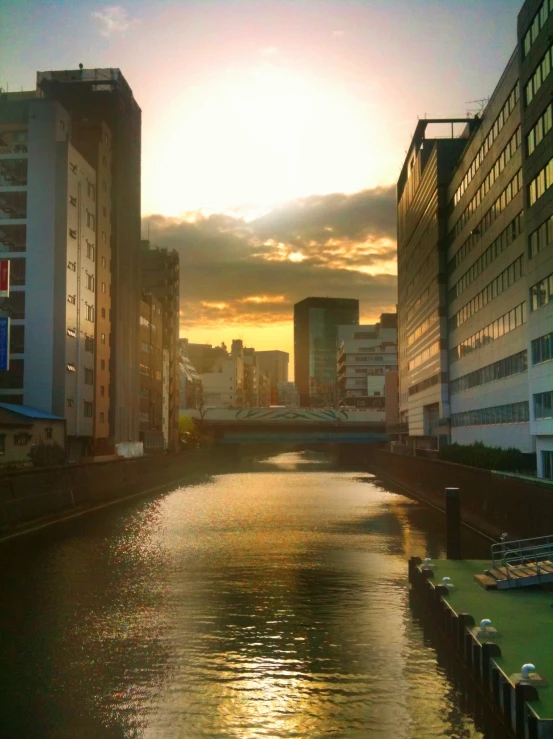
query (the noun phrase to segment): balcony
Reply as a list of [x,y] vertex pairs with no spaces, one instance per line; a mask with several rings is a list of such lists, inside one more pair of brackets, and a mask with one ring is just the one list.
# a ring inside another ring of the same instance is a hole
[[0,189],[7,188],[23,188],[27,186],[27,159],[15,158],[13,159],[0,159]]

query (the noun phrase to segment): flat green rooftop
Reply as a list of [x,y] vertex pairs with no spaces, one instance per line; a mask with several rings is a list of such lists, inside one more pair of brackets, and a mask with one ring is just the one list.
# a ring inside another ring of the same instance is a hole
[[508,677],[514,673],[519,673],[523,664],[530,663],[535,665],[537,673],[547,681],[547,686],[541,686],[537,689],[541,701],[531,704],[540,718],[553,719],[553,596],[546,586],[521,588],[505,590],[485,590],[474,579],[474,574],[482,574],[491,567],[491,560],[435,560],[432,564],[434,575],[433,584],[439,584],[444,576],[450,577],[454,588],[445,599],[456,613],[468,613],[473,617],[477,626],[483,618],[489,618],[501,636],[494,640],[501,649],[502,657],[494,660]]

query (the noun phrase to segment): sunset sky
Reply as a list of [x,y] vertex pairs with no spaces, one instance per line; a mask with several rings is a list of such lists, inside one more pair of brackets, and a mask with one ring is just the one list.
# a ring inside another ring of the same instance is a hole
[[178,249],[181,260],[181,334],[195,341],[217,343],[239,337],[255,348],[292,350],[292,303],[310,295],[360,298],[362,320],[368,323],[395,306],[395,184],[417,117],[462,116],[478,111],[476,100],[489,97],[516,43],[516,17],[523,0],[189,0],[98,4],[76,0],[52,3],[34,0],[4,0],[0,14],[0,86],[8,90],[34,89],[36,70],[106,67],[120,67],[143,111],[142,148],[143,233],[156,243]]

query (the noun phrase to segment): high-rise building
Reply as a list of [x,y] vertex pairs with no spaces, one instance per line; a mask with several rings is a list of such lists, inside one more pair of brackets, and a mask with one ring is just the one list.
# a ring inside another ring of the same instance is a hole
[[11,318],[10,366],[8,371],[0,373],[0,397],[5,402],[24,404],[66,419],[68,440],[67,453],[71,460],[93,452],[95,437],[104,438],[108,427],[107,406],[95,414],[95,373],[98,359],[97,304],[95,255],[97,239],[97,175],[95,169],[73,144],[71,115],[57,102],[40,99],[33,93],[0,95],[0,251],[11,263],[10,297],[2,301],[0,311]]
[[[78,133],[75,144],[84,156],[95,162],[99,153],[98,188],[111,196],[110,224],[111,228],[111,289],[110,392],[109,405],[111,438],[114,442],[139,440],[139,357],[140,271],[141,187],[141,111],[133,96],[131,89],[119,69],[84,69],[37,72],[37,92],[46,99],[58,101],[69,114]],[[104,136],[104,143],[112,156],[99,148],[99,136]],[[106,235],[107,245],[108,230],[102,228]],[[101,127],[103,122],[110,132]],[[100,282],[106,282],[100,274]]]
[[294,305],[294,339],[295,383],[300,393],[301,406],[335,406],[337,390],[337,371],[336,358],[338,334],[337,327],[343,325],[357,325],[359,321],[359,301],[355,299],[311,297],[303,300]]
[[141,253],[141,277],[143,289],[152,293],[161,302],[163,331],[162,349],[164,355],[162,372],[166,401],[163,423],[169,449],[175,451],[179,446],[178,421],[180,402],[179,327],[180,305],[180,265],[178,252],[152,246],[149,241],[143,241]]
[[[398,183],[398,253],[401,419],[408,425],[408,442],[414,446],[435,447],[450,440],[465,444],[475,441],[537,453],[537,474],[553,479],[553,157],[553,46],[553,14],[547,0],[526,0],[518,18],[518,45],[483,113],[467,122],[461,135],[445,144],[424,137],[429,121],[419,122]],[[452,158],[439,175],[440,152],[445,147]]]

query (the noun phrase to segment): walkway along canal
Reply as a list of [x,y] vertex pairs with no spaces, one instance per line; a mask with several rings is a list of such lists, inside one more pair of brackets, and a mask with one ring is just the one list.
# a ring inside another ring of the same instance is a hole
[[[445,556],[444,519],[441,513],[384,486],[368,472],[341,467],[324,452],[296,452],[243,461],[242,466],[149,496],[139,497],[1,544],[2,626],[0,633],[0,703],[3,737],[193,739],[197,738],[317,737],[424,739],[428,737],[482,737],[409,608],[406,561],[424,552],[435,560]],[[469,558],[487,558],[490,542],[464,529],[463,553]]]

